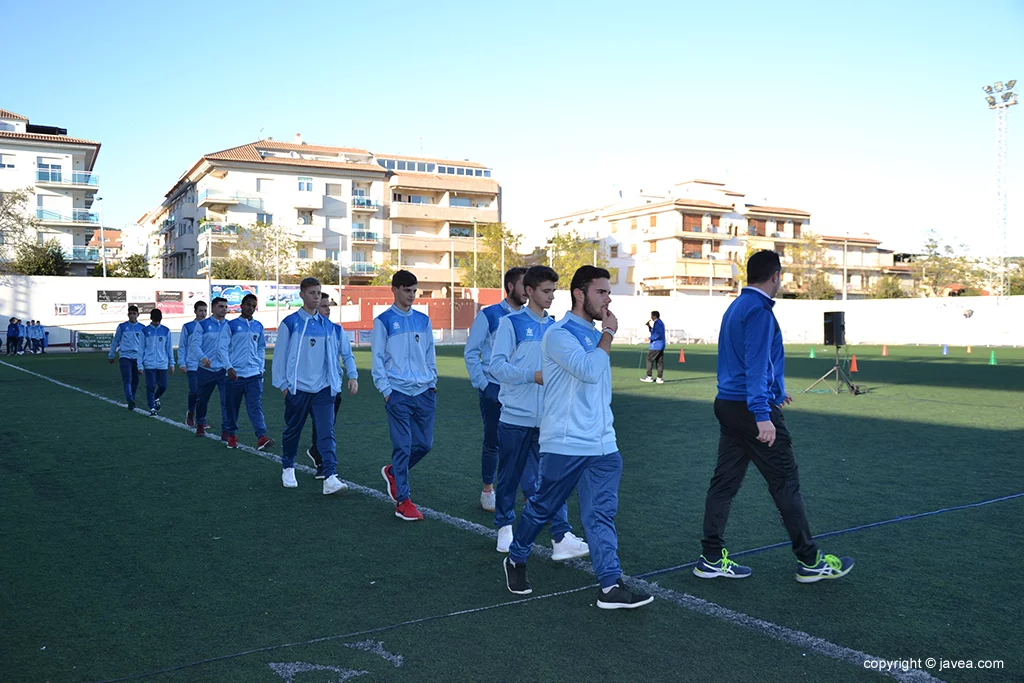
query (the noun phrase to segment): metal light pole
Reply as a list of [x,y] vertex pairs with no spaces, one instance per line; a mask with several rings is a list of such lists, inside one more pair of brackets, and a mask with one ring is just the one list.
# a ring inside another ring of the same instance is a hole
[[849,297],[847,292],[848,288],[847,256],[848,252],[847,247],[847,238],[844,237],[843,244],[843,285],[842,300],[846,301]]
[[[277,327],[279,327],[280,321],[280,301],[281,297],[280,286],[280,253],[279,248],[280,226],[274,226],[275,230],[275,276],[276,282],[275,291],[278,298],[277,304],[279,305],[275,306]],[[211,263],[211,270],[212,268],[212,261]]]
[[[212,239],[213,230],[211,226],[207,231],[206,237],[207,241],[207,266],[208,274],[207,278],[208,282],[208,293],[209,299],[207,300],[212,302]],[[212,315],[212,304],[211,302],[209,309]]]
[[504,231],[502,227],[501,240],[501,275],[503,278],[505,271],[505,254],[504,235]]
[[455,275],[455,247],[454,238],[451,241],[450,266],[450,301],[451,305],[450,318],[450,325],[451,341],[454,341],[454,309],[455,299],[454,295]]
[[478,286],[479,282],[476,282],[477,274],[477,254],[478,250],[477,243],[477,225],[475,217],[471,220],[473,220],[473,229],[474,251],[474,279],[475,285],[473,286]]
[[1018,96],[1014,90],[1017,80],[1013,79],[1004,84],[1001,80],[983,87],[989,108],[996,113],[996,166],[995,170],[996,192],[996,229],[1002,233],[1000,287],[1000,296],[1007,295],[1007,198],[1006,187],[1007,111],[1009,107],[1018,103]]
[[105,245],[105,231],[102,216],[102,197],[95,197],[94,203],[100,202],[99,212],[98,210],[101,236],[101,257],[103,278],[107,278],[106,252]]

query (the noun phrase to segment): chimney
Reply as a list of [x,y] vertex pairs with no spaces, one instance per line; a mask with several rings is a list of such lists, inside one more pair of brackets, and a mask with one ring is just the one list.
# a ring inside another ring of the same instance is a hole
[[302,137],[301,133],[295,133],[294,143],[300,145],[305,144],[302,139]]

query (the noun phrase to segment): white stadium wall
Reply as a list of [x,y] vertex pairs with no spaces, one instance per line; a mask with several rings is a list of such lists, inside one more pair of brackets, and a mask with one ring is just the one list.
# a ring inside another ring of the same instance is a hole
[[[1024,346],[1024,296],[1010,297],[963,297],[920,299],[828,301],[780,300],[774,308],[787,343],[822,343],[824,311],[846,311],[846,337],[850,344]],[[125,318],[129,302],[142,305],[141,321],[148,323],[147,304],[164,310],[164,323],[176,334],[184,323],[192,319],[192,304],[199,299],[210,301],[205,279],[158,279],[1,276],[0,285],[0,333],[5,331],[8,317],[40,320],[50,331],[50,344],[68,344],[72,330],[88,332],[111,332]],[[646,334],[645,324],[651,310],[659,310],[669,332],[678,341],[717,342],[719,320],[732,299],[725,297],[650,297],[614,296],[611,307],[621,322],[617,342],[639,342]],[[295,305],[296,285],[283,285],[279,294],[273,282],[227,282],[214,280],[213,287],[253,286],[261,304],[256,317],[269,329]],[[551,312],[560,318],[569,307],[569,293],[558,291]],[[342,322],[359,320],[359,306],[341,306]],[[326,291],[338,302],[337,287],[326,287]],[[282,307],[274,308],[280,298]]]

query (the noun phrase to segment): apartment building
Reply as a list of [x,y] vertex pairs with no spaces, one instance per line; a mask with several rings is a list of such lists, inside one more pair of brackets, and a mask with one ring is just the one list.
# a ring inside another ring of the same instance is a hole
[[[748,202],[745,195],[715,181],[698,179],[679,183],[663,193],[642,193],[615,203],[546,220],[546,226],[555,234],[572,231],[598,245],[609,261],[614,294],[726,296],[738,292],[740,274],[748,248],[776,250],[790,266],[794,260],[786,252],[811,232],[810,213],[805,210]],[[825,268],[838,291],[842,291],[845,253],[848,296],[866,296],[876,279],[892,269],[892,253],[878,249],[879,242],[868,237],[823,237],[831,263]],[[784,282],[794,292],[794,272],[784,272]]]
[[37,222],[36,234],[27,236],[40,243],[55,239],[61,244],[72,274],[84,275],[101,260],[99,248],[88,246],[99,225],[100,215],[94,208],[100,180],[93,171],[101,143],[68,136],[66,128],[31,124],[27,117],[0,108],[0,189],[5,191],[29,189],[32,193],[31,205],[25,209]]
[[491,170],[475,162],[432,159],[398,155],[375,155],[365,149],[307,144],[298,135],[291,143],[267,139],[203,156],[169,191],[161,204],[138,220],[158,237],[150,246],[151,270],[163,277],[190,277],[206,275],[211,262],[231,255],[238,246],[246,226],[258,222],[280,226],[296,246],[283,272],[298,273],[306,263],[325,259],[340,263],[342,273],[353,284],[367,284],[386,262],[415,271],[427,295],[451,285],[453,249],[458,263],[465,264],[472,251],[474,224],[499,221],[499,186],[491,178]]

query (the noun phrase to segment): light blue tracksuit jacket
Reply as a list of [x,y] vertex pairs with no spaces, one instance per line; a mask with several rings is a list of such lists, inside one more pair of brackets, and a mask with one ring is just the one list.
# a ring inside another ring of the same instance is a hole
[[338,346],[341,358],[341,363],[344,370],[349,379],[358,379],[358,373],[350,342],[347,334],[340,324],[334,323]]
[[228,323],[226,319],[218,321],[212,316],[197,323],[193,330],[189,340],[189,358],[194,360],[198,365],[204,358],[210,360],[210,367],[204,369],[213,372],[226,369],[228,361],[228,348],[229,344]]
[[241,316],[228,322],[228,358],[227,369],[234,369],[238,378],[245,378],[263,375],[265,370],[265,360],[266,342],[263,325],[257,320],[247,320]]
[[542,336],[554,325],[554,318],[546,315],[539,317],[527,305],[520,310],[502,318],[495,334],[493,350],[490,360],[490,375],[500,382],[501,423],[526,427],[540,427],[544,405],[544,386],[535,383],[535,373],[542,370],[541,353]]
[[436,386],[437,377],[435,349],[430,319],[426,314],[410,309],[407,313],[393,305],[375,319],[371,338],[372,360],[372,377],[377,390],[386,397],[394,390],[410,396],[416,396]]
[[144,341],[144,348],[141,363],[144,370],[173,370],[174,361],[170,329],[163,325],[155,326],[151,324],[145,327],[143,331]]
[[200,321],[194,320],[186,323],[182,326],[179,338],[178,355],[178,363],[179,367],[185,367],[187,371],[193,372],[197,371],[199,359],[189,356],[189,347],[190,339],[195,327]]
[[489,383],[499,383],[498,379],[490,372],[490,365],[495,335],[500,321],[503,317],[516,312],[504,299],[498,303],[481,309],[477,315],[471,328],[464,351],[464,359],[470,378],[472,386],[479,390],[486,389]]
[[562,320],[553,324],[542,338],[542,369],[544,384],[544,411],[541,422],[539,442],[540,452],[576,456],[595,456],[615,453],[617,448],[611,408],[611,371],[609,354],[597,347],[602,334],[595,326],[569,312]]
[[113,342],[108,354],[108,359],[113,359],[116,351],[119,351],[121,359],[140,360],[143,352],[143,333],[145,326],[141,323],[137,322],[133,324],[127,321],[121,323],[117,326]]
[[317,313],[311,314],[302,308],[283,319],[278,329],[272,364],[272,385],[281,390],[287,389],[292,393],[302,392],[317,393],[329,386],[332,395],[337,395],[341,390],[341,374],[339,362],[339,348],[333,322],[324,318]]

